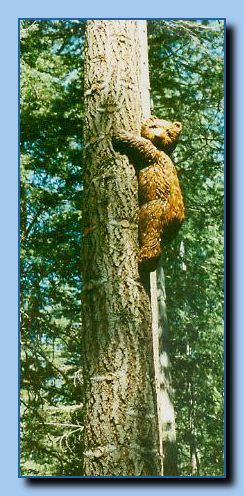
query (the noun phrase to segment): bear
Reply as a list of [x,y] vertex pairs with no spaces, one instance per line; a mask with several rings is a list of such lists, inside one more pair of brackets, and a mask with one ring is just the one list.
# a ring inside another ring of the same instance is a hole
[[175,166],[168,155],[174,150],[182,128],[181,122],[171,122],[151,116],[142,123],[140,136],[126,131],[121,131],[114,134],[112,140],[114,150],[127,156],[134,167],[138,178],[139,220],[139,244],[140,248],[138,261],[151,271],[155,269],[164,245],[172,240],[178,232],[185,218],[184,202]]

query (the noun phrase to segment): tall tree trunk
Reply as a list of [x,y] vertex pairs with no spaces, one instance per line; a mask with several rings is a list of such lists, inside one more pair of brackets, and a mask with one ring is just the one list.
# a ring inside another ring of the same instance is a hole
[[138,214],[137,181],[134,170],[127,158],[114,152],[111,143],[112,132],[124,129],[139,133],[141,124],[140,85],[140,46],[138,32],[138,21],[110,20],[96,20],[87,22],[85,57],[85,157],[83,218],[84,236],[82,256],[82,266],[84,287],[83,296],[83,346],[85,401],[85,429],[84,474],[88,476],[111,475],[160,475],[160,459],[158,451],[158,434],[155,402],[150,307],[149,299],[139,279],[137,262],[138,240],[137,224]]

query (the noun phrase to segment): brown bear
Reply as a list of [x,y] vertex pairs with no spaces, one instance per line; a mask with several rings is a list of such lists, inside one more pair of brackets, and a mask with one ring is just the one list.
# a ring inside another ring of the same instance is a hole
[[144,121],[141,128],[141,137],[125,131],[114,134],[112,142],[115,150],[126,155],[134,166],[138,176],[139,214],[139,242],[140,246],[139,263],[148,265],[149,270],[154,270],[162,250],[162,246],[173,239],[177,233],[184,219],[184,203],[176,170],[172,161],[166,153],[171,153],[175,146],[182,128],[181,123],[177,122],[172,123],[153,116]]

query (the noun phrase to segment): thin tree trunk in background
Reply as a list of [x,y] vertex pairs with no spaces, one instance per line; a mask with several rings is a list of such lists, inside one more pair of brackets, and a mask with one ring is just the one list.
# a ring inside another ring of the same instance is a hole
[[[196,432],[195,425],[195,417],[194,413],[195,409],[195,402],[194,385],[189,376],[188,385],[188,404],[189,412],[188,410],[189,433],[189,437],[190,459],[190,472],[192,476],[200,475],[200,461],[197,446]],[[191,345],[187,344],[187,354],[190,358],[192,354]]]
[[[152,323],[153,357],[154,363],[155,383],[159,441],[159,452],[161,463],[161,475],[177,475],[177,459],[176,440],[175,417],[172,399],[173,391],[170,369],[169,350],[165,283],[163,267],[163,257],[161,257],[158,265],[158,269],[150,273],[150,292]],[[148,57],[147,34],[146,23],[143,21],[138,21],[140,30],[141,64],[141,99],[142,115],[143,119],[147,118],[151,115],[150,106],[150,87]]]
[[161,435],[163,439],[164,465],[164,475],[177,475],[177,457],[176,434],[175,415],[173,403],[173,391],[171,373],[171,368],[169,354],[169,345],[168,326],[166,301],[165,280],[162,257],[160,257],[157,272],[158,309],[158,328],[159,350],[159,363],[160,385],[160,398],[159,398],[161,417]]
[[191,475],[196,476],[196,475],[200,475],[199,468],[199,463],[198,452],[196,446],[196,441],[195,437],[193,437],[190,445],[190,449],[191,467]]
[[85,440],[84,463],[84,475],[90,476],[119,475],[160,475],[160,461],[158,451],[158,430],[154,391],[154,378],[150,307],[149,299],[139,279],[137,262],[138,240],[138,212],[137,181],[134,170],[125,157],[114,153],[111,144],[112,132],[124,129],[139,133],[141,121],[140,74],[140,43],[138,33],[138,21],[110,20],[96,20],[87,22],[85,57],[85,157],[83,223],[84,238],[82,255],[83,289],[83,348],[85,403],[84,436]]

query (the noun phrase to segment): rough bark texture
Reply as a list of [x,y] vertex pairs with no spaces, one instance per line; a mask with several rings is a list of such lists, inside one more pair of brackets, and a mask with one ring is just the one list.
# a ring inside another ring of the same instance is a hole
[[83,300],[83,351],[85,391],[85,435],[84,474],[88,476],[160,475],[160,468],[155,401],[150,309],[149,299],[139,279],[137,259],[138,249],[138,200],[137,181],[134,169],[127,158],[115,153],[110,142],[113,132],[123,129],[139,133],[141,121],[140,94],[139,82],[140,74],[140,65],[138,33],[138,21],[96,20],[87,22],[85,58],[85,161],[84,184],[83,225],[84,238],[82,256],[82,268],[84,285]]

